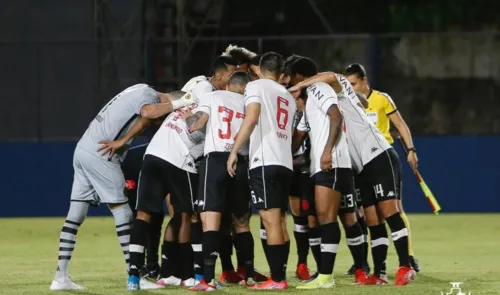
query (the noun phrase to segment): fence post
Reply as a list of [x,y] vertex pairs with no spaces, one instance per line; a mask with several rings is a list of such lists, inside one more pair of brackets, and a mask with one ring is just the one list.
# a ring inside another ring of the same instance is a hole
[[370,34],[367,40],[366,52],[367,56],[367,65],[366,65],[370,82],[371,88],[377,88],[379,84],[380,68],[379,48],[378,43],[378,37],[374,35]]

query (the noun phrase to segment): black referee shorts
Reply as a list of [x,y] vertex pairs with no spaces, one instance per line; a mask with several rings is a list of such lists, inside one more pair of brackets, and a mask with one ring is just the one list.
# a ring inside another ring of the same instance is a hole
[[235,176],[231,178],[228,173],[226,164],[230,153],[226,152],[213,152],[206,155],[201,162],[199,170],[200,177],[199,180],[199,186],[198,199],[197,203],[199,212],[209,212],[232,213],[238,218],[242,217],[249,212],[250,204],[250,190],[248,174],[248,157],[238,156],[238,162]]
[[170,193],[170,199],[175,213],[192,213],[194,201],[198,183],[198,175],[181,169],[166,161],[153,155],[147,154],[144,158],[141,173],[139,177],[138,194],[136,209],[145,212],[152,213],[161,212],[164,198]]
[[251,187],[255,194],[256,195],[252,195],[252,202],[257,210],[278,208],[283,209],[288,207],[288,197],[290,190],[291,181],[293,171],[283,166],[275,165],[270,165],[268,166],[261,166],[254,168],[249,171],[250,177]]
[[401,186],[401,177],[399,157],[394,149],[390,148],[377,156],[364,166],[362,171],[357,179],[359,183],[360,194],[363,207],[367,207],[375,205],[379,202],[399,198]]

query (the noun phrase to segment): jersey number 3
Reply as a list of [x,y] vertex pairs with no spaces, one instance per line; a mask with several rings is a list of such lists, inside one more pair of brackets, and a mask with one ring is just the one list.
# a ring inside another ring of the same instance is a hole
[[285,107],[289,106],[289,101],[286,99],[282,97],[278,96],[277,99],[277,112],[276,117],[278,128],[285,130],[288,123],[288,111]]
[[222,129],[218,129],[218,134],[221,139],[230,139],[231,137],[231,123],[235,116],[237,119],[243,119],[245,115],[239,112],[236,112],[236,116],[234,110],[228,108],[223,106],[219,106],[218,108],[218,112],[220,113],[224,113],[225,111],[226,115],[222,118],[222,122],[227,124],[226,132],[224,133]]

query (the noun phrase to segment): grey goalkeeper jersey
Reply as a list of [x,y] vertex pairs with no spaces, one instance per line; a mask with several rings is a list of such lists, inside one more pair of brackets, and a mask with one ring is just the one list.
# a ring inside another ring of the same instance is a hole
[[[88,152],[102,157],[100,152],[98,150],[100,146],[99,142],[104,141],[113,141],[122,138],[139,118],[141,108],[145,105],[159,103],[160,101],[158,93],[146,84],[136,84],[122,91],[107,103],[99,112],[87,129],[77,145]],[[123,161],[126,151],[132,140],[115,156],[110,160],[114,162]],[[106,154],[103,158],[109,160]]]

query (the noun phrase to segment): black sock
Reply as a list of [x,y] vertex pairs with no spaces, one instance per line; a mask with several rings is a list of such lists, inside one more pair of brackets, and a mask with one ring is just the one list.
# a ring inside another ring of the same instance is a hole
[[347,244],[353,258],[354,262],[355,269],[362,269],[366,260],[363,255],[364,249],[363,247],[364,239],[361,227],[358,222],[353,225],[349,227],[345,228],[345,231],[347,240]]
[[363,256],[365,260],[364,262],[364,266],[367,266],[368,264],[368,251],[369,247],[368,240],[368,229],[367,224],[365,219],[358,214],[357,217],[359,225],[360,224],[362,231],[364,239],[363,244]]
[[151,267],[155,267],[158,265],[159,257],[158,252],[159,254],[159,249],[160,241],[162,233],[161,231],[164,219],[164,212],[158,213],[153,213],[151,218],[150,225],[150,232],[149,239],[147,247],[147,254],[146,256],[147,266]]
[[196,275],[203,275],[204,271],[203,268],[204,262],[204,258],[202,249],[203,231],[201,222],[192,222],[191,225],[191,241],[192,249],[194,253],[194,271]]
[[231,234],[229,232],[225,231],[225,232],[221,233],[220,239],[220,252],[219,250],[222,269],[224,271],[229,271],[234,270],[234,267],[231,260],[232,250],[233,247]]
[[148,237],[149,233],[149,225],[145,220],[136,219],[133,223],[132,231],[130,239],[129,251],[130,255],[130,268],[129,273],[130,275],[139,276],[139,271],[142,267],[144,263],[144,249],[147,242]]
[[271,279],[276,282],[280,282],[286,279],[286,275],[284,269],[286,268],[283,264],[283,253],[286,252],[286,247],[284,243],[280,245],[269,245],[267,246],[269,254],[271,274]]
[[193,269],[193,250],[191,244],[187,243],[180,243],[178,244],[179,254],[178,252],[180,262],[179,269],[180,278],[181,280],[185,280],[190,278],[194,276]]
[[220,243],[220,235],[219,231],[206,231],[203,235],[203,242],[202,244],[204,260],[204,280],[209,284],[215,277],[215,264],[217,259]]
[[286,241],[284,245],[285,245],[284,250],[284,252],[282,254],[282,262],[284,266],[284,271],[286,275],[287,263],[288,265],[288,259],[290,251],[290,241]]
[[309,244],[316,263],[317,268],[318,272],[320,268],[321,256],[321,229],[318,227],[314,228],[310,228],[309,233]]
[[296,216],[292,215],[294,222],[294,235],[296,243],[298,259],[297,265],[302,264],[307,264],[307,258],[309,250],[308,231],[309,231],[308,224],[308,220],[307,216]]
[[321,263],[319,273],[329,275],[333,273],[333,269],[339,244],[341,238],[341,234],[338,222],[334,222],[326,224],[320,226],[321,230]]
[[163,245],[162,246],[162,254],[161,277],[163,278],[167,278],[175,274],[176,267],[178,260],[176,259],[178,255],[178,242],[164,241]]
[[[239,246],[236,241],[236,233],[233,233],[232,238],[233,247],[234,247],[236,253],[237,263],[237,268],[244,267],[245,263],[245,261],[243,257],[242,256]],[[252,244],[253,242],[253,236],[252,238]]]
[[384,223],[378,225],[369,227],[370,232],[371,236],[371,250],[373,259],[374,267],[374,275],[386,275],[386,264],[385,262],[387,257],[388,243],[388,236],[386,228]]
[[268,251],[267,237],[267,233],[265,229],[264,225],[261,218],[260,227],[260,237],[262,246],[266,259],[267,262],[270,267],[271,263]]
[[239,255],[242,260],[240,265],[244,267],[245,271],[245,279],[254,278],[254,241],[251,232],[244,232],[235,235],[235,243],[236,247],[239,251]]
[[391,230],[391,235],[399,260],[399,266],[409,266],[409,262],[408,231],[400,214],[401,213],[397,213],[385,219],[388,224]]

